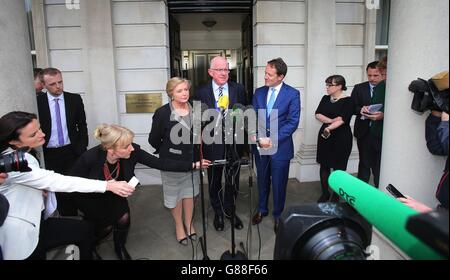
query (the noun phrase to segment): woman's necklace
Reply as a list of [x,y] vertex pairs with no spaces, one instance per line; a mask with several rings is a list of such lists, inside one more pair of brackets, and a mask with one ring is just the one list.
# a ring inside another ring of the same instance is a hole
[[335,103],[343,96],[336,97],[330,96],[330,101],[331,103]]
[[112,169],[112,173],[109,169],[108,163],[106,160],[103,167],[103,171],[104,175],[106,181],[118,179],[120,172],[120,161],[117,161],[113,170]]

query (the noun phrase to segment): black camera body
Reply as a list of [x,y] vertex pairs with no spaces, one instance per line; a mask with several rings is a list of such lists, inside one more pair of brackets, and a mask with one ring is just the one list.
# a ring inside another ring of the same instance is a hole
[[408,88],[414,95],[411,105],[411,109],[419,113],[422,113],[428,110],[432,110],[443,111],[449,114],[449,89],[439,90],[434,83],[432,79],[426,80],[419,78],[411,82]]
[[430,212],[422,213],[412,216],[407,220],[406,229],[416,237],[423,242],[447,259],[449,258],[449,215],[448,210],[442,209],[438,209]]
[[18,172],[28,172],[32,170],[28,167],[28,162],[26,159],[25,155],[26,151],[22,150],[17,150],[11,153],[0,155],[0,173],[6,173],[15,171]]
[[275,260],[290,260],[294,259],[307,260],[335,260],[366,259],[367,255],[364,250],[370,245],[372,236],[372,226],[352,208],[346,203],[329,203],[308,204],[290,207],[285,210],[281,216],[275,242],[274,257]]

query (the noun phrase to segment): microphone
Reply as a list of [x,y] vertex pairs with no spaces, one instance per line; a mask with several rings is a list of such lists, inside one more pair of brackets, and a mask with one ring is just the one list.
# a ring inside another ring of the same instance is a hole
[[229,101],[229,99],[227,95],[225,95],[221,96],[218,100],[218,106],[221,110],[225,110],[228,109]]
[[[254,111],[254,106],[250,105],[245,106],[239,103],[235,103],[233,107],[232,115],[234,119],[239,125],[241,125],[240,129],[243,130],[248,133],[248,137],[257,136],[256,127],[252,125],[253,126],[249,126],[250,121],[251,122],[255,122],[254,125],[256,125],[256,113]],[[260,147],[259,139],[256,139],[256,146],[259,151]],[[253,111],[254,114],[250,114],[252,113],[247,110]],[[253,116],[255,119],[250,118],[248,117]],[[247,117],[247,121],[245,121],[245,117]],[[248,128],[251,127],[251,129]]]
[[235,111],[239,109],[243,111],[247,108],[243,105],[239,103],[235,103],[233,106],[233,111]]
[[222,117],[226,117],[224,116],[224,112],[227,108],[228,110],[229,100],[228,96],[222,96],[218,99],[217,103],[217,107],[218,107],[220,111],[220,115],[217,118],[215,125],[215,129],[217,129],[219,127]]
[[410,217],[418,214],[418,212],[370,185],[343,171],[337,170],[332,173],[328,180],[330,187],[350,204],[355,209],[370,223],[376,227],[384,235],[392,241],[409,256],[413,259],[442,259],[442,257],[429,247],[423,243],[414,236],[406,229],[407,221]]

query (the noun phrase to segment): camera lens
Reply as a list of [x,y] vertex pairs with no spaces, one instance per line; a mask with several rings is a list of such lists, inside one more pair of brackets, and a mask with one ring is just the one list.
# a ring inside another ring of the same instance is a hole
[[367,256],[364,249],[371,244],[372,229],[371,225],[353,209],[347,203],[329,203],[309,204],[288,207],[280,217],[280,222],[276,237],[274,252],[274,259],[279,260],[295,259],[304,260],[365,260]]
[[20,150],[11,153],[0,156],[0,172],[3,173],[14,172],[12,171],[21,172],[26,172],[32,170],[28,167],[28,163],[25,157],[25,152]]
[[355,231],[349,227],[342,225],[323,229],[315,234],[300,248],[295,248],[298,250],[294,250],[296,259],[315,260],[364,260],[366,257],[364,251],[363,241]]

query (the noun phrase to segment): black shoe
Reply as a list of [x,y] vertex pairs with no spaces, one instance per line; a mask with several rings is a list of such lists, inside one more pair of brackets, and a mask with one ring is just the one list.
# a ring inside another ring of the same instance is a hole
[[217,231],[223,231],[224,229],[224,220],[222,215],[217,215],[216,213],[214,220],[214,226]]
[[98,252],[96,248],[94,248],[93,251],[93,259],[96,260],[103,260],[99,253]]
[[275,219],[274,222],[274,231],[276,235],[279,225],[279,219]]
[[113,235],[114,247],[115,252],[119,260],[130,260],[132,259],[125,246],[126,241],[128,233],[128,228],[124,229],[114,229]]
[[263,218],[263,217],[269,215],[266,213],[264,214],[260,212],[257,212],[252,218],[252,225],[256,225],[260,223],[261,223],[261,222]]
[[322,194],[318,200],[317,202],[319,203],[328,202],[330,198],[330,194],[328,193],[322,193]]
[[[235,214],[234,221],[234,227],[239,230],[243,228],[243,224],[240,218],[236,215]],[[231,216],[226,216],[228,220],[229,218],[231,221]]]
[[131,256],[130,255],[124,245],[119,246],[121,247],[115,248],[115,250],[116,254],[119,260],[132,260]]
[[188,238],[193,241],[196,241],[197,239],[197,234],[195,233],[193,233],[189,235]]
[[186,237],[180,240],[177,239],[177,240],[180,245],[187,246],[188,244],[188,237]]

